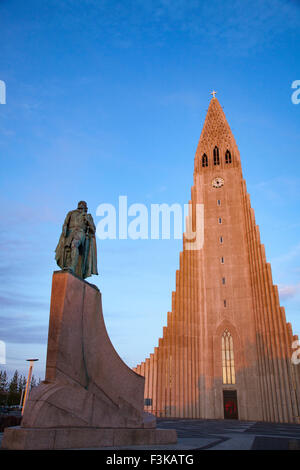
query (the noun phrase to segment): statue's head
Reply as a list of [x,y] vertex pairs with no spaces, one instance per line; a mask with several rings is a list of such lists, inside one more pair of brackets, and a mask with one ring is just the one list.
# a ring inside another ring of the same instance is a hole
[[87,203],[84,201],[80,201],[79,203],[78,201],[78,205],[77,209],[82,210],[86,212],[87,212],[88,206],[87,208]]

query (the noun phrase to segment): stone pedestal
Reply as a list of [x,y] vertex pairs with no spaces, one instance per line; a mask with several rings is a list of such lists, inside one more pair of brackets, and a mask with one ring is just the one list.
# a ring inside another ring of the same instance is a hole
[[175,443],[177,440],[176,431],[156,429],[156,421],[154,416],[143,412],[144,392],[144,377],[137,374],[121,360],[111,343],[106,330],[102,312],[101,293],[97,287],[81,279],[69,272],[59,271],[53,274],[48,341],[46,372],[45,380],[32,391],[24,412],[21,427],[6,428],[2,442],[2,449],[58,449],[131,445],[152,445]]

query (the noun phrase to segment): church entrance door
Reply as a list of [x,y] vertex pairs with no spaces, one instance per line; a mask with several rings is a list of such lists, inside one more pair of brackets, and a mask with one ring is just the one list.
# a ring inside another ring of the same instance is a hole
[[223,390],[224,413],[224,419],[238,419],[238,411],[237,394],[236,390]]

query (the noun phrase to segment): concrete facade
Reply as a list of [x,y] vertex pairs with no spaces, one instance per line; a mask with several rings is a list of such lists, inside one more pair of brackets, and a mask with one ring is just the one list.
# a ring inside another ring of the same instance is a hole
[[[153,353],[143,362],[135,367],[134,371],[145,377],[145,410],[163,417],[224,419],[228,405],[230,413],[237,406],[235,417],[242,420],[285,422],[298,422],[300,400],[299,387],[299,367],[292,364],[292,342],[299,338],[293,335],[291,326],[286,320],[284,308],[280,306],[277,286],[273,285],[270,265],[267,261],[247,189],[243,178],[239,151],[221,106],[217,98],[212,97],[195,155],[194,182],[191,192],[191,200],[194,231],[196,227],[196,204],[204,204],[204,244],[201,250],[188,250],[184,235],[179,267],[176,273],[176,290],[172,294],[172,309],[167,316],[167,325]],[[236,397],[228,401],[224,392]]]

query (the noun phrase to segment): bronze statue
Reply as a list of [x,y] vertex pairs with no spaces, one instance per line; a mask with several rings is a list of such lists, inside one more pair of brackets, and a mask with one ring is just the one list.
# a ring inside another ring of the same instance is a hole
[[68,269],[80,277],[84,279],[94,274],[98,275],[97,266],[97,254],[95,234],[96,228],[91,214],[87,214],[87,203],[84,201],[79,201],[77,209],[69,212],[66,217],[62,229],[62,233],[55,251],[55,258],[58,265],[61,269]]

